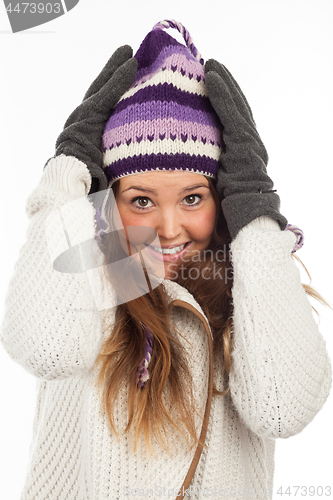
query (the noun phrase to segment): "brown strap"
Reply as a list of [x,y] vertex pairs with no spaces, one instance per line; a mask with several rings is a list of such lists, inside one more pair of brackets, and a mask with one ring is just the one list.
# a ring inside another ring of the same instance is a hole
[[[194,313],[203,323],[208,337],[209,353],[210,363],[208,385],[208,394],[203,422],[200,437],[200,441],[204,442],[206,437],[209,419],[213,389],[213,378],[214,374],[213,363],[213,344],[210,329],[206,320],[202,314],[192,305],[182,300],[177,299],[169,304],[170,311],[175,306],[182,307]],[[199,442],[189,469],[182,485],[179,496],[177,496],[177,500],[183,500],[185,494],[190,485],[199,461],[203,448],[203,447]]]

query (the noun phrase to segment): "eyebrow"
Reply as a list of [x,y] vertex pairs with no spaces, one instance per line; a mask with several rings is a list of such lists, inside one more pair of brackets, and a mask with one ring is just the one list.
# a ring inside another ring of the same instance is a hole
[[[120,192],[122,193],[131,189],[137,190],[149,193],[156,194],[156,191],[149,189],[144,188],[139,186],[131,186]],[[180,194],[186,192],[191,191],[198,188],[203,187],[210,189],[208,185],[204,184],[198,184],[185,188],[178,193]]]

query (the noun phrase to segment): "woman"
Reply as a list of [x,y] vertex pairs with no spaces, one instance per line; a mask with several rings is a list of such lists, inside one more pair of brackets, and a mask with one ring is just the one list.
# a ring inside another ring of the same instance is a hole
[[[204,64],[184,27],[172,20],[157,24],[142,43],[134,59],[130,47],[119,48],[88,91],[82,104],[72,113],[56,143],[56,155],[46,164],[40,184],[28,199],[27,212],[31,220],[27,241],[22,250],[8,293],[1,340],[11,357],[40,379],[30,465],[22,499],[112,499],[124,496],[165,496],[173,498],[212,496],[218,498],[272,498],[275,438],[287,438],[302,431],[324,405],[331,388],[331,364],[291,254],[301,245],[299,235],[279,212],[279,199],[266,172],[268,156],[259,136],[246,98],[226,68],[212,59]],[[96,237],[103,255],[103,306],[95,299],[96,269],[78,272],[75,245],[95,238],[94,216],[101,228]],[[169,25],[182,31],[187,48],[162,31]],[[64,254],[67,268],[58,257]],[[84,197],[90,193],[92,204]]]

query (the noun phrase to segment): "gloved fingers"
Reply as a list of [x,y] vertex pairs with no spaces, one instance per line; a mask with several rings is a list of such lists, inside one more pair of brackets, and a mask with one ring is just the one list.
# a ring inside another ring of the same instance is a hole
[[243,113],[238,110],[233,97],[228,86],[218,73],[214,72],[207,72],[205,81],[211,103],[215,110],[223,126],[223,140],[225,147],[224,163],[230,167],[229,171],[237,167],[237,163],[241,164],[246,163],[251,152],[252,159],[249,161],[253,161],[253,155],[258,156],[261,160],[267,164],[268,160],[267,152],[254,125],[248,122]]
[[250,118],[255,126],[255,123],[252,112],[251,108],[242,90],[230,72],[225,66],[214,59],[209,59],[206,64],[205,69],[207,66],[207,71],[216,71],[222,78],[224,77],[228,79],[230,90],[234,90],[233,94],[237,95],[237,90],[241,97],[247,106]]
[[98,112],[102,118],[103,116],[106,122],[110,115],[111,111],[115,106],[123,95],[132,85],[136,74],[138,64],[136,58],[130,58],[114,72],[113,76],[108,81],[97,93],[86,101],[87,105],[90,103],[94,112]]
[[228,136],[238,137],[244,134],[244,130],[250,133],[250,126],[242,113],[240,113],[228,86],[218,73],[214,72],[208,72],[205,78],[205,82],[210,101],[218,116],[223,126],[223,137]]
[[224,70],[226,75],[228,75],[230,79],[230,85],[232,89],[232,82],[234,85],[234,90],[236,91],[238,90],[240,96],[243,100],[247,107],[249,115],[250,120],[253,125],[256,126],[256,124],[253,115],[252,110],[244,94],[239,85],[229,70],[222,63],[221,66]]
[[[233,144],[242,142],[247,144],[247,147],[251,147],[261,152],[265,161],[269,159],[264,145],[253,122],[248,119],[248,115],[244,117],[244,108],[242,113],[235,102],[234,96],[231,92],[229,87],[217,72],[211,71],[206,74],[205,81],[210,101],[218,116],[223,126],[223,140],[226,147],[231,147]],[[245,106],[244,101],[242,106]]]
[[84,100],[89,98],[101,89],[112,76],[117,69],[121,66],[129,59],[133,56],[133,50],[129,45],[125,45],[120,47],[115,51],[106,64],[100,73],[90,86],[86,93],[85,92]]
[[[221,64],[217,61],[211,59],[206,62],[205,68],[206,74],[205,78],[207,79],[207,74],[213,72],[217,73],[221,78],[225,84],[228,88],[231,95],[238,110],[244,117],[248,121],[251,126],[255,127],[255,123],[253,117],[252,112],[247,100],[244,95],[239,86],[232,76],[230,72]],[[211,96],[209,90],[208,88],[208,93],[210,99]]]

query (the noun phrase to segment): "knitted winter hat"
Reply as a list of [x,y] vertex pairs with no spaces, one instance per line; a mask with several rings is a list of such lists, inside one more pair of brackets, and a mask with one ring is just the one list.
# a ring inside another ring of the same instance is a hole
[[[104,156],[104,170],[110,187],[119,178],[148,171],[163,170],[184,170],[216,178],[221,150],[220,122],[207,96],[204,81],[204,62],[194,45],[189,34],[183,26],[175,21],[162,21],[154,26],[153,30],[146,36],[135,56],[138,62],[137,74],[132,86],[119,101],[106,125],[102,140]],[[169,27],[177,28],[182,34],[188,46],[183,45],[162,30]]]

